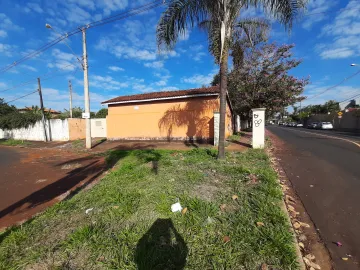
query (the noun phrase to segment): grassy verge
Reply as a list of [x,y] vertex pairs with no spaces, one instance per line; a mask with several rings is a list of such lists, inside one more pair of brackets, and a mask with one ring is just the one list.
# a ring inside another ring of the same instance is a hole
[[11,139],[7,139],[5,140],[0,140],[0,145],[13,146],[19,146],[19,145],[23,146],[30,145],[31,143],[27,141]]
[[[9,230],[0,235],[0,269],[184,269],[257,269],[264,263],[276,269],[297,269],[295,250],[292,241],[292,237],[285,216],[279,206],[282,195],[277,180],[277,174],[271,169],[269,160],[264,150],[252,150],[242,153],[228,153],[226,161],[216,161],[216,153],[208,149],[194,149],[188,152],[152,150],[111,151],[106,159],[111,163],[117,162],[116,167],[98,184],[90,190],[81,192],[70,199],[57,204],[50,208],[46,212],[20,227]],[[188,210],[181,213],[172,213],[169,206],[178,201]]]

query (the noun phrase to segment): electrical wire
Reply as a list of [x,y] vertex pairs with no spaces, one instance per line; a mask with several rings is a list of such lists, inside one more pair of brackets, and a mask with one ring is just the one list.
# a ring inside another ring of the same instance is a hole
[[308,98],[305,99],[308,100],[309,100],[319,96],[337,87],[350,79],[359,74],[360,74],[360,70],[359,70],[348,77],[344,79],[340,82],[337,84],[326,89],[322,92]]
[[[29,80],[16,85],[6,89],[0,91],[0,93],[15,89],[21,86],[28,85],[34,83],[37,78],[35,78],[30,80]],[[48,75],[53,73],[57,73],[61,71],[63,71],[59,69],[58,71],[51,71],[43,75],[42,80],[46,80],[57,76],[64,75],[64,74],[57,75],[53,76],[47,77]],[[70,64],[65,66],[62,68],[70,67],[68,66],[73,66],[77,67],[77,66],[73,64]]]
[[11,64],[0,69],[0,73],[4,73],[15,66],[23,62],[36,56],[71,36],[83,31],[81,30],[84,28],[93,28],[99,26],[119,20],[125,19],[132,16],[148,11],[152,9],[160,6],[164,4],[163,0],[157,0],[147,4],[134,8],[122,13],[103,19],[98,21],[92,22],[88,24],[75,29],[56,39],[44,45],[38,49],[28,54]]
[[37,92],[39,91],[37,90],[36,90],[32,92],[20,97],[7,102],[4,104],[8,104],[12,102],[20,99],[28,96]]
[[358,97],[360,97],[360,94],[358,94],[354,96],[346,99],[340,102],[337,103],[343,103]]

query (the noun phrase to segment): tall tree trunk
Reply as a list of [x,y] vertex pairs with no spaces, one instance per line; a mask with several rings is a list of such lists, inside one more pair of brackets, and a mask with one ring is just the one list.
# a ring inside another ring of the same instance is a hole
[[227,89],[227,85],[228,63],[228,50],[224,48],[224,53],[223,58],[220,65],[220,113],[219,134],[218,155],[218,159],[224,159],[225,157],[225,137],[226,119]]

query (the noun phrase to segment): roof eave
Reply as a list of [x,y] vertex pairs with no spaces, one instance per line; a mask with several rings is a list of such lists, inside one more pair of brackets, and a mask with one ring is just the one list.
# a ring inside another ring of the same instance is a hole
[[168,97],[157,98],[138,100],[121,101],[117,101],[111,102],[111,100],[100,103],[103,104],[110,105],[119,104],[134,103],[147,102],[154,101],[169,100],[178,99],[189,98],[200,97],[213,96],[217,96],[220,94],[218,93],[205,93],[203,94],[185,95],[180,96]]

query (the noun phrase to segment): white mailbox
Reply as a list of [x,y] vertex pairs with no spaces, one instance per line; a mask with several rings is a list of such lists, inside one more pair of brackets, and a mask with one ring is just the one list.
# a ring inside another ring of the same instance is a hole
[[256,109],[252,109],[252,147],[255,148],[264,148],[265,144],[265,108],[254,108]]

